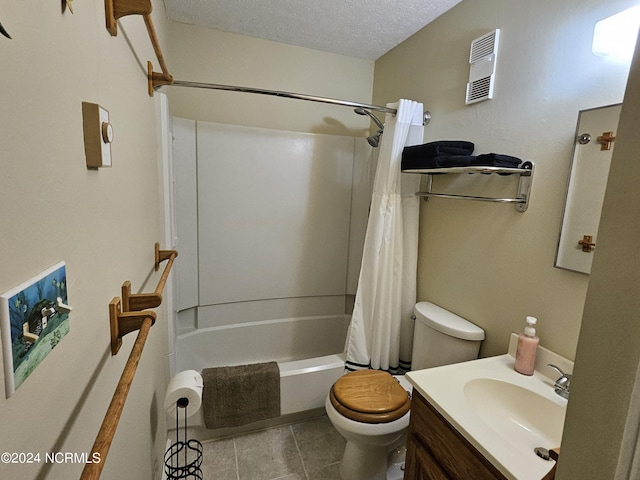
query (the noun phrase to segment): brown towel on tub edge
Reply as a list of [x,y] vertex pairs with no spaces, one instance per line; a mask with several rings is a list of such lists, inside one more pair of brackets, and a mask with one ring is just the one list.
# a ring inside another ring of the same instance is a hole
[[216,428],[240,426],[258,421],[280,416],[280,376],[277,361],[256,364],[224,367],[207,368],[202,370],[203,384],[203,410],[206,427],[210,429]]

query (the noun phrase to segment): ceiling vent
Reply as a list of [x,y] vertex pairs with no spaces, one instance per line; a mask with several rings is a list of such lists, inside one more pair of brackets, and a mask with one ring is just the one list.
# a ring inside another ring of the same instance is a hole
[[466,91],[466,105],[475,103],[493,98],[493,91],[495,79],[495,68],[497,55],[499,36],[499,28],[472,41],[469,60],[470,66],[469,82]]

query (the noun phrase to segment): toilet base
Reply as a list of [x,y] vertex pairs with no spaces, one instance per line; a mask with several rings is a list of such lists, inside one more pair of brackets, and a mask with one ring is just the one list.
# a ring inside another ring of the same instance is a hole
[[[402,480],[404,476],[405,457],[406,449],[403,444],[396,448],[386,455],[386,449],[382,448],[376,451],[375,465],[373,460],[367,456],[369,454],[363,454],[362,449],[351,443],[352,447],[345,450],[339,469],[340,476],[344,480],[369,480],[373,479],[390,480]],[[370,448],[366,448],[366,452],[371,452]]]
[[386,480],[403,480],[404,476],[405,465],[406,455],[406,448],[404,442],[400,447],[394,448],[388,456],[388,464],[387,471]]
[[339,473],[343,480],[387,480],[387,446],[373,447],[370,445],[364,446],[348,441],[346,445],[342,460],[339,469]]
[[386,480],[404,480],[404,463],[402,464],[390,464],[387,470]]
[[[344,480],[399,480],[403,479],[395,473],[388,477],[387,472],[391,463],[398,463],[399,459],[397,454],[388,459],[388,454],[404,444],[408,427],[410,414],[408,412],[398,419],[390,422],[373,424],[358,422],[345,417],[335,409],[328,394],[325,403],[325,408],[329,419],[334,427],[347,442],[339,469],[340,476]],[[394,465],[395,470],[399,470],[402,465]]]

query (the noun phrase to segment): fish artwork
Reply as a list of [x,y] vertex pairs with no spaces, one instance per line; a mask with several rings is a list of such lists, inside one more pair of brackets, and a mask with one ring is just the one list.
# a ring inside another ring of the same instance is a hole
[[2,25],[0,22],[0,33],[9,39],[11,39],[11,37]]

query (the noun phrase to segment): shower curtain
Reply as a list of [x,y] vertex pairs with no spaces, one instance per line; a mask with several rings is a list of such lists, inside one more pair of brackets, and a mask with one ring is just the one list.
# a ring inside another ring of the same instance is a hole
[[416,296],[416,278],[419,199],[415,194],[419,189],[420,176],[413,174],[401,174],[400,167],[403,147],[423,143],[423,104],[404,99],[386,106],[397,109],[397,114],[386,114],[385,124],[374,182],[371,205],[354,308],[346,342],[346,370],[353,370],[373,368],[401,374],[410,369],[413,332],[412,314]]

